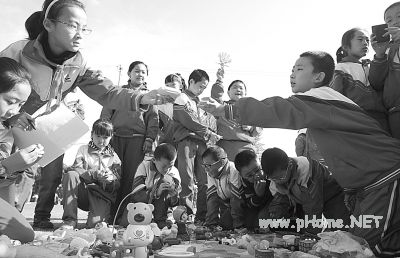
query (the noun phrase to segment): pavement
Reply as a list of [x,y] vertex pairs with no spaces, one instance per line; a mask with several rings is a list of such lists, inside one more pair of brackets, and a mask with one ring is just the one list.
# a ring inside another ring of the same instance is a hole
[[[63,209],[62,205],[58,204],[56,205],[55,205],[51,213],[51,221],[55,226],[55,228],[58,228],[62,223],[62,219]],[[22,212],[22,213],[31,225],[32,225],[33,221],[35,206],[36,206],[36,202],[28,202],[30,203],[26,203]],[[79,209],[78,210],[78,227],[83,227],[86,222],[88,213]]]

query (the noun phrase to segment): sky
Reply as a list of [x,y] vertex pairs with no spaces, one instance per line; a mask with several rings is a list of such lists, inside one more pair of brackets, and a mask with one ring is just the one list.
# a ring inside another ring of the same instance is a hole
[[[301,1],[291,0],[247,0],[167,0],[84,0],[88,17],[88,26],[94,30],[84,41],[83,54],[92,68],[100,70],[116,84],[125,84],[127,80],[127,69],[130,63],[137,60],[145,62],[149,68],[148,84],[150,88],[159,88],[168,74],[178,72],[187,80],[191,71],[195,69],[204,69],[210,76],[210,84],[202,96],[208,96],[215,80],[218,67],[218,54],[223,51],[229,54],[233,62],[225,70],[225,85],[236,79],[243,80],[247,84],[248,95],[260,100],[273,96],[287,97],[291,95],[289,78],[293,64],[302,52],[310,50],[320,50],[328,52],[334,57],[344,32],[354,27],[360,27],[370,31],[372,25],[383,23],[383,11],[395,1],[382,0],[376,1],[355,0],[347,1],[305,0]],[[1,7],[0,49],[3,49],[13,42],[28,37],[23,25],[30,14],[41,9],[44,0],[0,0]],[[283,149],[290,155],[294,156],[294,141],[298,132],[293,130],[273,129],[264,129],[262,140],[265,147],[278,147]],[[86,121],[90,126],[98,117],[101,107],[82,94],[78,93],[86,108]],[[85,143],[89,136],[85,136],[77,144]],[[373,51],[371,47],[367,57],[372,59]],[[121,76],[117,68],[120,64],[122,68]],[[67,161],[74,157],[72,153]]]

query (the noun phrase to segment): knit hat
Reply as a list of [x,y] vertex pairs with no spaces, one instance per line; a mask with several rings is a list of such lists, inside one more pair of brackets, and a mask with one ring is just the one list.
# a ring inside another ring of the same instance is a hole
[[187,212],[186,207],[184,206],[177,206],[173,211],[173,217],[176,222],[180,221],[183,214]]

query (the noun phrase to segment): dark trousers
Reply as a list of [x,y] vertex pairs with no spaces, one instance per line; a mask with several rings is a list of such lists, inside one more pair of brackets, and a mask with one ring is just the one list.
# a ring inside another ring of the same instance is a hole
[[[145,140],[144,136],[124,137],[114,136],[112,139],[111,144],[121,161],[121,183],[120,187],[118,191],[116,202],[112,206],[111,210],[112,220],[116,214],[118,206],[122,200],[127,195],[132,191],[132,187],[135,174],[137,169],[139,165],[144,159],[143,145]],[[127,200],[122,204],[117,217],[119,218],[123,213],[127,205]],[[113,223],[110,220],[109,223]]]
[[177,151],[178,161],[178,168],[181,180],[182,191],[180,192],[181,204],[186,206],[192,210],[192,203],[194,194],[195,181],[197,185],[197,195],[196,208],[197,206],[196,215],[196,220],[205,221],[207,206],[206,200],[207,182],[207,176],[202,165],[202,155],[207,147],[205,143],[199,140],[187,138],[179,142]]
[[375,255],[379,257],[396,257],[400,256],[400,204],[400,179],[397,180],[381,187],[381,188],[366,192],[358,192],[356,202],[354,213],[355,218],[358,220],[360,215],[367,215],[382,216],[383,218],[379,220],[379,225],[375,224],[374,220],[368,224],[372,226],[368,228],[362,227],[356,227],[350,230],[353,234],[366,239]]
[[34,220],[49,220],[50,218],[51,212],[54,206],[54,202],[55,196],[56,191],[61,182],[63,167],[63,159],[64,155],[62,155],[41,169],[41,175],[39,179],[39,184],[38,199],[36,204],[35,211]]
[[89,228],[94,228],[97,223],[105,221],[106,223],[110,218],[110,213],[111,201],[102,198],[95,194],[87,187],[85,183],[81,182],[78,172],[74,171],[69,171],[63,175],[63,208],[64,210],[62,218],[65,221],[77,221],[78,217],[77,216],[78,208],[89,212],[86,225]]

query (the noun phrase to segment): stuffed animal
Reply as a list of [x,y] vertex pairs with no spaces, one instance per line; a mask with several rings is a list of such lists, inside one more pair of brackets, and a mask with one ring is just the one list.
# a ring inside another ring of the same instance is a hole
[[158,228],[155,223],[151,223],[152,218],[152,214],[154,207],[152,204],[148,204],[139,202],[137,203],[129,203],[127,207],[128,213],[127,217],[129,224],[126,230],[123,234],[123,245],[132,248],[132,253],[135,258],[148,258],[148,253],[147,246],[153,242],[154,236],[153,228]]
[[188,216],[187,211],[185,206],[177,206],[173,211],[173,217],[178,227],[178,235],[182,236],[188,235],[187,231],[186,224],[188,220]]

